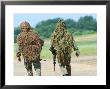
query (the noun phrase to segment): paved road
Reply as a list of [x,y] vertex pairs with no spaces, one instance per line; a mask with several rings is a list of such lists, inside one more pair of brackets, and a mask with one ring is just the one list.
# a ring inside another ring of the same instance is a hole
[[[86,56],[77,58],[76,57],[72,58],[71,64],[72,70],[72,76],[93,76],[97,75],[97,65],[96,56]],[[56,66],[56,71],[54,72],[53,68],[53,64],[52,60],[48,60],[46,61],[42,60],[41,63],[42,68],[41,66],[41,68],[42,76],[61,76],[60,70],[57,62]],[[17,76],[27,76],[26,73],[26,71],[24,67],[23,61],[23,59],[21,63],[16,60],[14,62],[14,75]]]

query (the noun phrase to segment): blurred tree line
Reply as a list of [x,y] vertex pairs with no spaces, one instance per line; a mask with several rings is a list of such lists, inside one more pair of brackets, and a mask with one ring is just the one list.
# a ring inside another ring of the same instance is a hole
[[[75,35],[80,35],[94,33],[97,31],[97,23],[96,19],[95,19],[91,16],[85,16],[83,17],[79,17],[81,18],[77,21],[76,21],[72,19],[66,19],[65,22],[69,31]],[[49,38],[54,30],[55,30],[55,25],[57,22],[59,18],[54,18],[56,19],[50,19],[43,21],[42,21],[37,24],[36,25],[33,29],[32,27],[33,30],[39,34],[41,38]],[[20,31],[20,27],[14,27],[14,42],[16,42],[17,35],[19,34],[21,30]]]

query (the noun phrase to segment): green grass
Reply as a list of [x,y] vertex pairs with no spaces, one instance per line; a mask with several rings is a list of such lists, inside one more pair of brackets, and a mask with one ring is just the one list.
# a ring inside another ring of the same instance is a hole
[[[75,36],[74,38],[78,47],[79,47],[81,57],[82,56],[96,55],[97,53],[97,39],[96,41],[97,37],[96,39],[96,34],[89,34],[87,35]],[[52,55],[50,51],[49,52],[50,44],[50,39],[46,39],[45,41],[44,39],[44,45],[41,52],[41,58],[44,59],[49,60],[47,59],[52,59]],[[73,52],[72,54],[73,56],[75,52]],[[15,43],[15,47],[16,49],[16,45]],[[14,52],[15,54],[15,49]]]

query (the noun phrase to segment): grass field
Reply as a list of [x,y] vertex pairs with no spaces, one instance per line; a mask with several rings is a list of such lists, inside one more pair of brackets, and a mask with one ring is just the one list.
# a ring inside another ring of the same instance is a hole
[[[89,34],[87,35],[75,36],[74,38],[78,47],[80,51],[80,55],[83,56],[90,56],[88,55],[92,56],[93,54],[93,56],[97,54],[97,35],[95,34]],[[49,52],[50,44],[50,39],[46,39],[45,41],[44,39],[44,44],[41,54],[41,58],[44,59],[51,59],[52,57],[52,55],[50,51]],[[14,55],[15,53],[16,49],[15,51],[16,47],[16,43],[14,46]],[[75,53],[73,50],[72,56],[74,56],[74,52]]]

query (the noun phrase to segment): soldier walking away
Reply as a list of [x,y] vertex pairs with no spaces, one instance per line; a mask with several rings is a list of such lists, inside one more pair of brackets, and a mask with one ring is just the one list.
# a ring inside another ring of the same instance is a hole
[[59,19],[56,25],[55,31],[53,33],[51,37],[51,45],[50,49],[52,53],[52,54],[57,56],[57,58],[61,71],[62,75],[65,76],[71,76],[71,64],[70,66],[71,58],[72,49],[73,47],[74,51],[76,51],[75,55],[78,57],[80,52],[79,51],[79,50],[71,33],[68,32],[67,29],[66,25],[63,19]]
[[17,46],[18,44],[17,49],[17,51],[16,56],[18,57],[18,61],[22,61],[21,60],[20,56],[22,55],[24,60],[24,65],[27,71],[28,76],[33,76],[32,64],[33,64],[35,71],[35,75],[37,76],[41,76],[41,65],[40,60],[41,62],[40,55],[42,48],[43,44],[44,46],[44,41],[41,39],[40,38],[38,34],[32,31],[30,24],[26,21],[25,21],[20,24],[21,32],[18,36],[17,39]]

